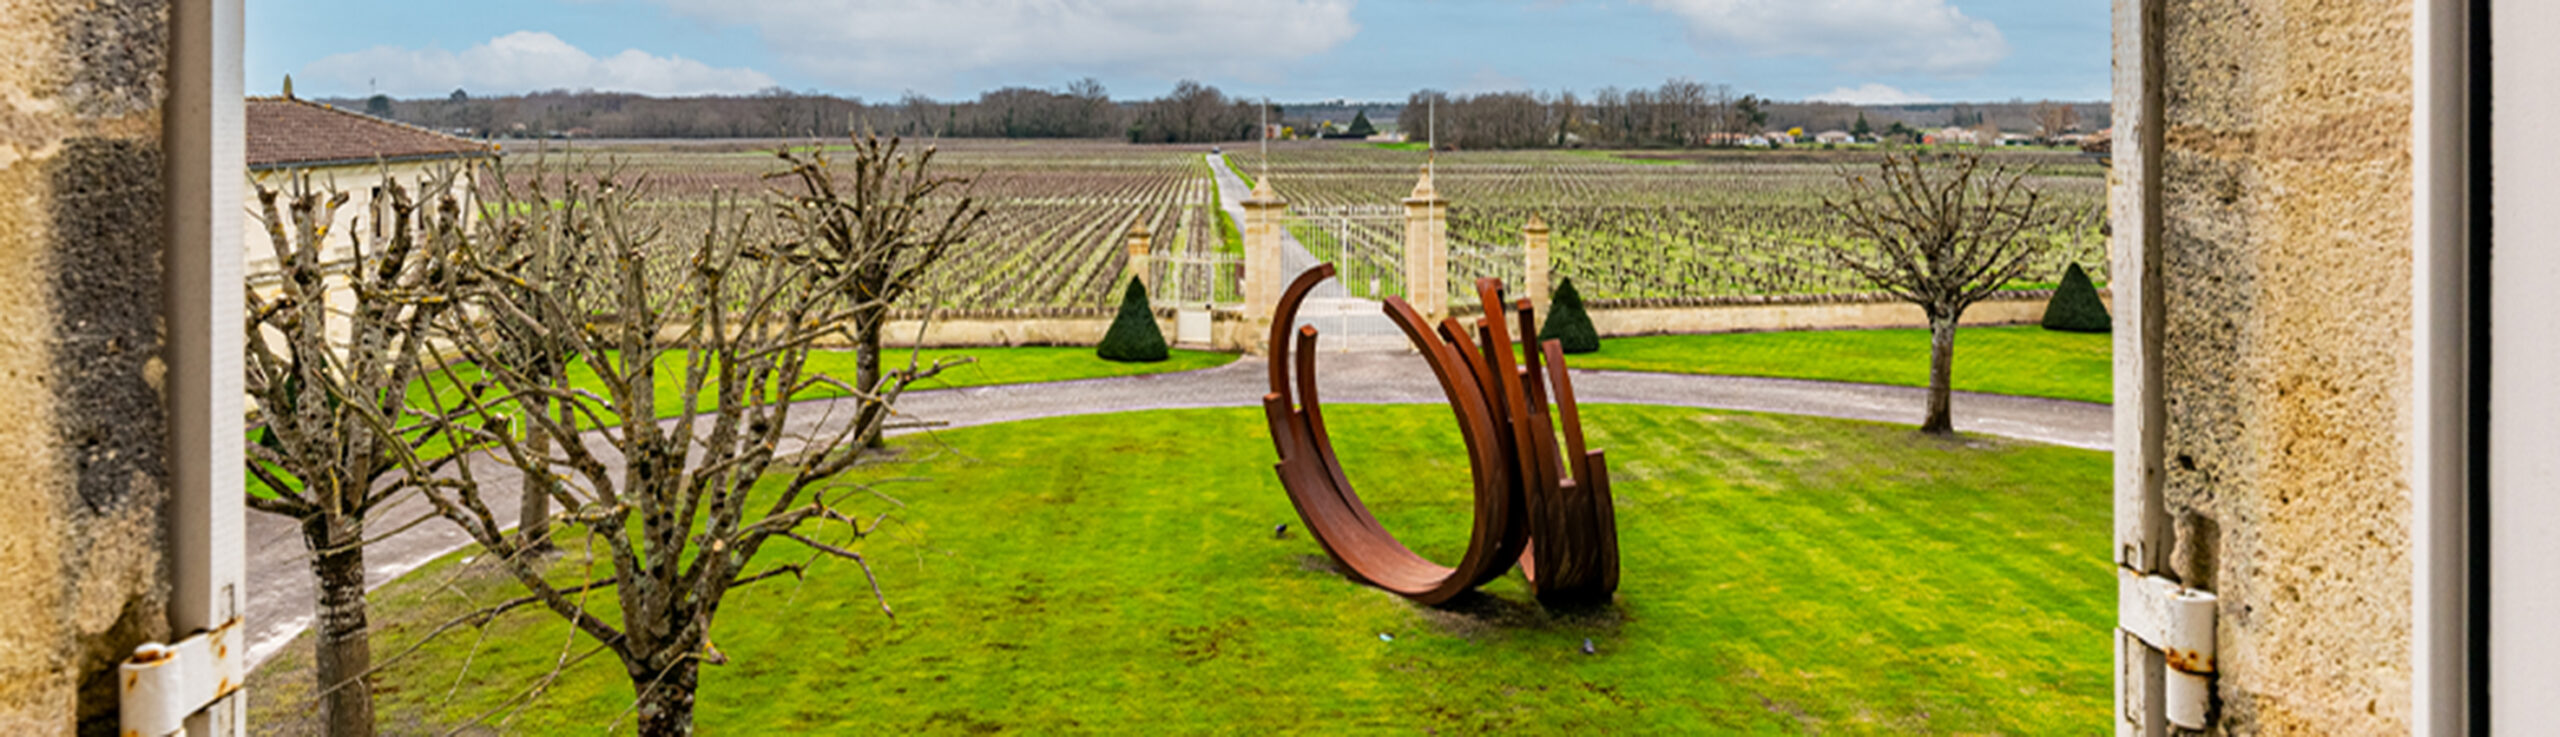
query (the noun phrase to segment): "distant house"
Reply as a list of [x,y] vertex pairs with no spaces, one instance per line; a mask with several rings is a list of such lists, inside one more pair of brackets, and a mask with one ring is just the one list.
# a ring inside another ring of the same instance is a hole
[[1940,144],[1980,145],[1984,143],[1979,130],[1952,126],[1929,132],[1923,136],[1923,143]]
[[[377,213],[388,213],[388,200],[377,195],[387,176],[414,190],[419,177],[439,168],[455,169],[460,192],[470,192],[480,163],[494,150],[488,144],[291,97],[254,97],[244,103],[246,169],[255,184],[289,194],[293,177],[308,172],[315,188],[332,188],[350,195],[324,236],[323,269],[334,275],[343,272],[353,254],[354,238],[362,234],[368,247],[383,233]],[[244,219],[244,269],[253,288],[270,289],[280,275],[274,245],[260,216],[263,210],[254,187],[246,192],[249,216]],[[331,291],[332,303],[353,299],[342,287]]]
[[1851,144],[1856,142],[1855,137],[1847,131],[1837,130],[1822,131],[1815,135],[1816,142],[1823,144]]

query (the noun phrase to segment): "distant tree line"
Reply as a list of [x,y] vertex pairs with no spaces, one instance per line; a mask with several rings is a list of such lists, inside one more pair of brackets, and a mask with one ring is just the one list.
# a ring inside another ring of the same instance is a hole
[[[555,91],[477,98],[459,89],[442,98],[396,100],[381,96],[323,101],[416,125],[485,137],[740,138],[831,136],[866,130],[912,137],[1025,138],[1110,138],[1145,143],[1195,143],[1252,140],[1263,117],[1256,103],[1188,79],[1153,100],[1112,100],[1102,83],[1087,78],[1056,89],[1009,87],[982,92],[973,100],[945,101],[910,93],[891,103],[773,88],[749,95],[661,98],[625,93]],[[1946,126],[2055,134],[2068,130],[2093,131],[2109,125],[2108,103],[1923,103],[1888,105],[1774,101],[1724,85],[1677,78],[1652,88],[1603,88],[1589,93],[1510,91],[1460,95],[1425,89],[1398,103],[1320,102],[1277,107],[1268,120],[1313,136],[1329,122],[1335,135],[1362,135],[1391,126],[1417,142],[1431,136],[1435,107],[1438,143],[1461,148],[1492,149],[1568,146],[1627,148],[1708,146],[1770,130],[1857,131],[1910,136]]]
[[1444,147],[1501,149],[1583,145],[1624,148],[1698,145],[1722,135],[1755,132],[1767,122],[1766,102],[1754,95],[1736,94],[1730,86],[1676,78],[1652,89],[1601,88],[1586,101],[1571,90],[1555,94],[1516,91],[1454,96],[1431,89],[1415,93],[1407,100],[1403,124],[1412,141],[1431,137]]
[[1433,137],[1445,148],[1506,149],[1572,146],[1615,148],[1697,147],[1727,144],[1768,131],[1791,129],[1916,137],[1922,130],[1946,127],[2031,131],[2046,139],[2069,131],[2102,128],[2109,116],[2107,103],[2012,103],[1867,106],[1822,102],[1776,102],[1751,94],[1739,94],[1729,85],[1674,79],[1654,88],[1603,88],[1584,97],[1570,90],[1556,93],[1508,91],[1456,96],[1430,89],[1410,95],[1401,114],[1401,126],[1412,141]]
[[723,138],[838,136],[854,130],[914,137],[1023,138],[1124,138],[1133,142],[1184,143],[1245,140],[1254,137],[1259,115],[1254,103],[1229,96],[1214,87],[1185,80],[1163,97],[1140,101],[1113,101],[1101,83],[1088,77],[1056,90],[1012,86],[988,91],[969,101],[941,101],[913,92],[892,103],[872,104],[856,98],[771,88],[751,95],[662,98],[626,93],[561,90],[495,97],[475,97],[460,89],[443,98],[396,100],[383,96],[322,101],[423,127],[484,137]]

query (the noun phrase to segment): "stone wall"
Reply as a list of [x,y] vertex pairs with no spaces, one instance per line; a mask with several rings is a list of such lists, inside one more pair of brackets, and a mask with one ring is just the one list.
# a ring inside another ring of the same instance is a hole
[[[1595,306],[1587,311],[1597,331],[1605,337],[1684,333],[1849,329],[1856,328],[1919,328],[1927,325],[1924,315],[1916,305],[1892,300],[1864,300],[1673,307]],[[2050,293],[2040,291],[1978,303],[1964,313],[1962,324],[1973,325],[2031,323],[2041,321]]]
[[161,388],[162,157],[159,146],[168,7],[152,0],[5,0],[0,33],[0,274],[0,361],[0,508],[0,735],[113,733],[114,667],[137,644],[166,636],[169,566],[162,556],[166,433]]
[[2410,720],[2410,570],[2405,438],[2410,387],[2411,7],[2404,1],[2178,0],[2165,4],[2161,259],[2166,493],[2177,541],[2170,564],[2179,577],[2220,595],[2219,731],[2231,734],[2406,734]]
[[[1925,319],[1916,306],[1891,300],[1860,299],[1852,300],[1810,300],[1676,306],[1593,305],[1588,312],[1601,336],[1612,337],[1689,333],[1926,327]],[[885,340],[894,345],[936,347],[1040,345],[1094,345],[1108,329],[1112,316],[1097,310],[1089,314],[946,316],[930,321],[896,318],[885,329]],[[1965,313],[1965,325],[2032,323],[2041,320],[2050,292],[2034,291],[1979,303]],[[1253,329],[1237,312],[1215,312],[1212,345],[1185,347],[1258,352],[1264,329]],[[1159,310],[1159,327],[1170,342],[1177,333],[1173,310]]]

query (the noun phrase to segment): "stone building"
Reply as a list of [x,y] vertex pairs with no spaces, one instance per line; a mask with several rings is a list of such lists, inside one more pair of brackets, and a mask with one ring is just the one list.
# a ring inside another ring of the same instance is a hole
[[[316,187],[333,188],[351,195],[342,218],[363,212],[362,223],[373,224],[375,211],[387,211],[387,205],[377,203],[374,194],[386,179],[395,179],[411,189],[420,178],[438,171],[454,171],[461,191],[468,191],[477,164],[492,152],[491,145],[287,96],[249,98],[244,104],[245,164],[253,182],[268,188],[284,189],[294,175],[308,175]],[[252,275],[272,274],[276,263],[265,226],[254,216],[260,205],[253,190],[244,199],[252,217],[243,219],[244,265]],[[356,231],[340,228],[327,237],[326,255],[334,264],[343,263]]]
[[[254,185],[243,192],[246,216],[242,218],[242,262],[252,288],[270,294],[281,275],[256,188],[288,192],[304,176],[315,190],[344,192],[350,197],[323,237],[323,270],[333,282],[327,294],[333,309],[352,311],[355,297],[343,281],[359,237],[368,245],[378,244],[390,205],[381,192],[386,181],[396,181],[416,194],[420,180],[440,173],[456,177],[457,191],[469,192],[481,162],[492,153],[491,145],[288,96],[249,98],[244,104],[245,166]],[[333,343],[343,345],[350,324],[342,321],[330,324]]]

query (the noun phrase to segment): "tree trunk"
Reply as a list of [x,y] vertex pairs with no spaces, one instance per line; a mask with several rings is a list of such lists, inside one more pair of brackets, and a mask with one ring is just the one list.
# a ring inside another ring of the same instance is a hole
[[[885,308],[859,310],[855,318],[856,341],[857,345],[855,387],[865,392],[875,392],[881,390],[882,368],[882,335],[889,313]],[[856,416],[856,427],[869,427],[887,408],[885,404],[874,402],[865,402]],[[870,447],[884,447],[886,434],[871,441]]]
[[[539,556],[557,550],[550,541],[549,508],[549,495],[553,481],[548,467],[522,469],[523,479],[519,509],[519,542],[526,553]],[[548,458],[552,440],[549,434],[538,429],[536,420],[525,421],[527,449],[534,458]],[[534,399],[526,410],[531,417],[539,417],[549,411],[550,403],[547,398]]]
[[693,713],[698,677],[699,660],[685,656],[665,670],[653,673],[633,672],[633,686],[637,695],[637,733],[643,737],[680,737],[692,735]]
[[1927,399],[1927,415],[1919,430],[1925,433],[1944,435],[1954,435],[1951,407],[1951,385],[1954,344],[1958,318],[1956,312],[1948,311],[1930,316],[1931,344],[1930,375]]
[[365,675],[371,668],[360,523],[353,519],[318,513],[302,521],[307,547],[312,551],[311,566],[317,580],[316,652],[315,657],[318,715],[325,734],[334,737],[368,737],[374,733],[371,691]]

